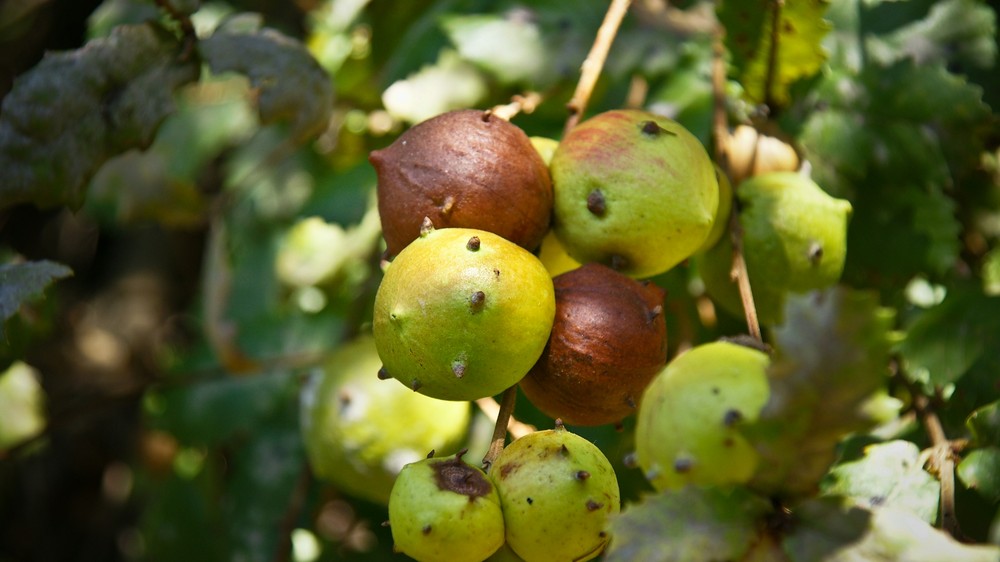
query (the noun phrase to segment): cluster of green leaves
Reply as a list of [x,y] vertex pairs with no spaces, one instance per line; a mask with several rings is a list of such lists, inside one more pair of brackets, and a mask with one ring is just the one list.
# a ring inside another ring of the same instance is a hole
[[[566,117],[564,108],[606,9],[605,3],[450,0],[392,3],[381,0],[324,0],[298,15],[302,27],[267,29],[268,16],[243,12],[240,3],[166,1],[174,16],[143,0],[106,0],[91,19],[89,44],[73,52],[52,54],[17,80],[0,111],[0,209],[19,203],[79,208],[111,227],[152,220],[166,228],[205,230],[207,251],[196,308],[199,338],[164,358],[165,381],[147,390],[143,413],[147,439],[137,488],[147,506],[140,529],[148,551],[166,559],[271,559],[291,532],[298,560],[391,557],[384,509],[310,480],[299,432],[299,393],[304,373],[367,324],[378,279],[379,231],[372,200],[376,177],[366,158],[410,124],[451,109],[492,106],[528,90],[542,92],[543,104],[515,121],[530,134],[558,138]],[[763,457],[761,472],[745,487],[652,493],[642,474],[626,466],[633,426],[577,429],[604,449],[618,471],[626,508],[614,525],[609,560],[996,560],[997,547],[959,544],[937,529],[941,485],[922,466],[927,437],[906,410],[916,392],[930,397],[948,438],[965,440],[957,463],[959,523],[975,543],[1000,542],[1000,353],[1000,172],[996,13],[977,0],[760,0],[689,3],[663,10],[637,2],[620,32],[590,104],[591,112],[623,106],[640,78],[647,88],[644,106],[673,116],[710,146],[712,115],[711,69],[715,18],[726,30],[730,122],[765,121],[793,138],[822,188],[853,203],[844,287],[791,302],[786,323],[767,334],[775,350],[771,401],[749,433]],[[745,330],[734,318],[699,323],[697,271],[686,265],[655,279],[667,288],[671,343],[696,343]],[[0,322],[36,303],[39,293],[71,272],[57,263],[12,261],[0,267]],[[15,366],[22,340],[41,335],[15,317],[0,334],[0,358]],[[522,399],[515,416],[541,427],[552,423]]]

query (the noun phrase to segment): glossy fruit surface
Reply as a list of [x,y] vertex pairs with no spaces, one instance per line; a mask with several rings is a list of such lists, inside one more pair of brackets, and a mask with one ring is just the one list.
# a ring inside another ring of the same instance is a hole
[[672,360],[647,388],[640,405],[636,428],[636,459],[655,489],[676,489],[688,484],[705,485],[737,484],[747,482],[753,475],[758,463],[758,454],[739,431],[741,423],[755,421],[770,396],[767,373],[769,358],[764,352],[730,342],[713,342],[695,347]]
[[620,511],[620,495],[616,475],[607,458],[594,444],[560,426],[556,429],[534,432],[514,441],[506,447],[491,467],[489,474],[499,492],[504,516],[507,543],[515,553],[527,562],[565,562],[590,559],[599,555],[609,540],[606,525],[608,518]]
[[389,502],[389,520],[395,549],[421,562],[484,561],[504,544],[504,520],[497,491],[492,482],[481,469],[471,466],[457,456],[450,458],[428,458],[405,466],[393,487]]
[[424,458],[431,449],[447,454],[458,450],[468,431],[471,415],[468,404],[433,399],[396,384],[388,384],[374,376],[381,364],[372,336],[365,335],[339,348],[305,386],[301,396],[301,428],[311,468],[317,477],[332,483],[341,490],[376,503],[387,504],[394,479],[404,465]]
[[497,394],[516,383],[525,375],[541,354],[550,334],[555,310],[554,292],[551,277],[536,256],[493,233],[471,229],[433,229],[412,243],[388,266],[375,299],[373,331],[385,374],[426,395],[447,400],[472,400]]
[[571,130],[560,143],[550,165],[555,195],[553,228],[569,254],[578,261],[603,263],[634,277],[648,277],[664,272],[690,256],[701,247],[712,228],[718,207],[718,190],[714,166],[697,138],[675,121],[647,112],[635,110],[614,110],[592,117]]
[[371,153],[369,158],[378,175],[378,207],[389,256],[395,256],[408,244],[418,237],[424,217],[428,217],[436,228],[463,227],[490,231],[530,250],[536,249],[550,225],[553,193],[548,168],[525,133],[517,126],[484,111],[471,109],[448,112],[423,122],[407,130],[389,147]]
[[554,278],[556,313],[551,336],[539,360],[520,384],[527,398],[544,413],[572,425],[598,425],[617,422],[634,412],[645,387],[666,362],[667,344],[666,324],[663,312],[664,291],[653,283],[637,281],[600,264],[591,263]]
[[[788,292],[801,293],[830,286],[840,279],[846,256],[846,238],[851,206],[848,201],[831,197],[809,178],[795,172],[776,172],[749,178],[738,187],[736,195],[740,203],[740,220],[743,231],[744,254],[759,321],[767,326],[782,322],[784,301]],[[742,306],[737,287],[731,280],[732,247],[730,239],[723,237],[719,243],[705,254],[701,264],[701,272],[708,295],[732,314],[742,316]]]

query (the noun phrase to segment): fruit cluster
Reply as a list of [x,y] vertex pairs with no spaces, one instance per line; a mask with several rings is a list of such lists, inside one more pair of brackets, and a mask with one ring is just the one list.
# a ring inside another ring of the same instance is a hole
[[[735,206],[743,226],[743,250],[762,324],[779,323],[786,295],[834,284],[842,270],[849,203],[829,197],[805,176],[781,168],[782,158],[733,160],[738,168],[721,173],[696,137],[671,119],[639,110],[608,111],[583,122],[558,141],[528,137],[520,128],[488,112],[466,110],[447,113],[412,127],[388,147],[369,156],[378,176],[378,207],[387,246],[384,273],[374,304],[373,332],[381,379],[396,378],[410,394],[453,404],[493,396],[517,384],[537,409],[557,420],[557,429],[529,434],[508,445],[486,473],[455,456],[405,463],[389,494],[390,523],[397,549],[419,560],[483,560],[505,545],[523,560],[584,560],[598,555],[608,541],[605,520],[620,509],[616,476],[600,449],[560,425],[603,425],[637,413],[636,458],[657,489],[692,485],[748,482],[756,468],[756,452],[740,433],[740,424],[755,419],[768,400],[767,353],[725,341],[699,346],[668,363],[663,290],[648,279],[687,261],[697,268],[713,301],[737,314],[743,305],[730,275],[733,251],[727,228]],[[759,271],[767,271],[768,284],[752,283]],[[745,178],[734,192],[727,178]],[[333,424],[320,416],[313,425]]]

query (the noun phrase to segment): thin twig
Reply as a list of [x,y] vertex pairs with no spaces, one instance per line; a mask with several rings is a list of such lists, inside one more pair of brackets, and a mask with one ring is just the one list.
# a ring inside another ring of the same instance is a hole
[[597,33],[595,40],[587,57],[581,67],[581,76],[573,95],[567,106],[569,113],[564,132],[571,130],[579,121],[586,108],[587,104],[602,70],[609,51],[622,21],[629,7],[630,0],[613,0]]
[[774,105],[772,95],[772,90],[777,73],[780,30],[780,21],[781,11],[784,5],[784,0],[773,0],[772,4],[771,41],[769,47],[767,73],[766,74],[764,88],[764,103],[771,109]]
[[730,274],[731,279],[737,283],[749,333],[753,337],[759,341],[763,341],[754,301],[744,254],[743,243],[743,230],[739,220],[739,214],[734,207],[730,217],[729,231],[731,237],[733,252],[733,259]]
[[504,120],[509,121],[518,114],[522,112],[526,114],[532,113],[543,100],[543,96],[537,92],[527,92],[526,94],[513,96],[511,103],[495,106],[487,111],[488,114],[494,115]]
[[918,391],[914,396],[913,407],[925,430],[931,442],[931,447],[928,462],[928,469],[937,476],[940,482],[940,524],[942,529],[957,539],[962,540],[964,536],[960,528],[956,514],[955,491],[955,456],[954,443],[948,440],[940,420],[936,413],[931,406],[929,398]]
[[482,461],[484,470],[488,470],[493,463],[502,451],[505,444],[508,424],[514,409],[517,393],[517,386],[513,385],[504,392],[495,424],[494,430],[490,446]]
[[[513,439],[517,439],[538,430],[535,426],[520,421],[510,415],[507,425],[507,431]],[[485,397],[475,401],[476,406],[490,419],[495,420],[499,417],[501,406],[493,397]]]

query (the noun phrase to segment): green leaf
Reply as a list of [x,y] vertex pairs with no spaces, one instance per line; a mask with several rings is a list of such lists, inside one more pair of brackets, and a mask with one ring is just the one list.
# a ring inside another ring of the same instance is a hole
[[609,562],[640,560],[652,562],[693,562],[741,559],[755,540],[759,531],[759,518],[771,510],[770,502],[742,488],[731,489],[687,487],[678,491],[667,491],[644,497],[642,501],[630,505],[609,523],[613,538],[604,559]]
[[304,140],[318,135],[327,129],[333,105],[333,90],[330,78],[305,47],[297,40],[270,29],[243,33],[235,33],[220,29],[199,44],[199,52],[214,73],[237,72],[248,77],[251,85],[257,92],[256,98],[262,123],[267,124],[280,121],[289,123],[293,140]]
[[386,109],[393,117],[411,123],[417,123],[451,110],[475,106],[487,93],[486,82],[478,70],[470,63],[463,61],[455,51],[442,50],[436,63],[423,67],[418,71],[390,85],[381,96]]
[[911,23],[883,36],[869,36],[866,46],[872,58],[883,64],[888,64],[905,57],[922,65],[958,61],[982,68],[991,67],[996,57],[996,15],[989,6],[975,0],[946,0],[934,4],[925,18]]
[[176,38],[151,25],[117,27],[111,37],[91,41],[76,51],[48,55],[35,67],[20,77],[3,101],[3,111],[0,115],[0,207],[23,202],[49,207],[63,204],[78,207],[82,204],[89,180],[108,158],[132,148],[149,147],[162,120],[174,110],[172,92],[179,86],[197,79],[199,69],[193,60],[179,61],[181,48]]
[[876,421],[867,407],[872,399],[884,387],[888,373],[892,313],[879,307],[875,294],[840,288],[791,297],[786,304],[786,322],[774,331],[775,358],[769,371],[771,395],[758,420],[745,431],[761,455],[760,467],[752,482],[754,488],[766,493],[792,496],[812,494],[835,459],[835,446],[847,434],[872,428]]
[[484,14],[448,16],[442,19],[441,25],[462,58],[477,65],[496,77],[503,84],[531,84],[544,76],[548,57],[538,26],[518,10],[505,14]]
[[791,562],[943,562],[995,562],[1000,556],[1000,547],[981,545],[966,545],[958,542],[910,512],[892,507],[883,507],[869,511],[858,507],[846,506],[833,497],[817,500],[810,500],[798,506],[793,512],[792,533],[784,540],[784,548]]
[[821,484],[822,494],[833,496],[841,496],[851,499],[860,507],[869,508],[889,506],[905,510],[916,515],[928,523],[934,523],[937,517],[940,488],[940,483],[922,468],[919,448],[909,441],[897,440],[865,447],[865,457],[834,466]]
[[819,70],[826,56],[820,43],[831,27],[824,17],[829,0],[787,0],[780,2],[771,0],[739,1],[729,0],[720,4],[719,17],[726,29],[726,44],[732,55],[739,80],[744,87],[747,96],[754,102],[785,105],[790,101],[789,87],[798,80],[812,76]]
[[994,446],[970,451],[956,468],[957,475],[968,488],[976,490],[992,502],[1000,502],[1000,447]]
[[1000,400],[977,409],[966,419],[966,424],[972,436],[972,441],[975,446],[989,446],[1000,447]]
[[44,260],[33,262],[17,263],[0,265],[0,342],[4,337],[3,323],[18,312],[22,304],[39,297],[48,286],[55,281],[71,276],[73,272],[64,265]]

